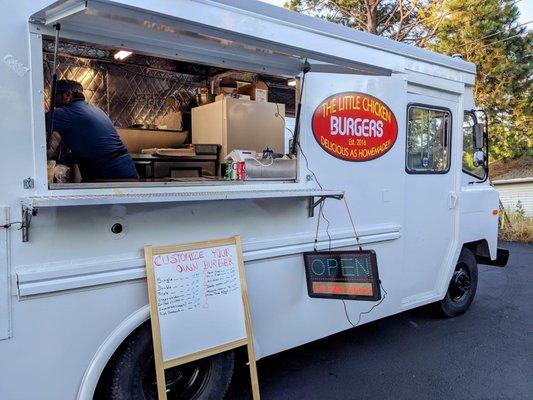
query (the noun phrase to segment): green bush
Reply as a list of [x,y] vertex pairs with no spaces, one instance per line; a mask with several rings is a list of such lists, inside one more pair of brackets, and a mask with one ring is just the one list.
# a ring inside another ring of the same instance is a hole
[[526,216],[522,202],[519,200],[516,205],[515,209],[512,213],[509,209],[500,213],[499,225],[500,223],[499,238],[500,240],[521,242],[526,243],[533,243],[533,218]]

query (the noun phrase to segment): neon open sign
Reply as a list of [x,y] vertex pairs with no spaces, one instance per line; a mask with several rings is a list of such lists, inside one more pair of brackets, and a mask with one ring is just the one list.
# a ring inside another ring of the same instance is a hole
[[381,298],[376,256],[373,250],[363,251],[346,251],[312,252],[304,253],[308,292],[310,297],[325,298],[333,298],[376,301]]

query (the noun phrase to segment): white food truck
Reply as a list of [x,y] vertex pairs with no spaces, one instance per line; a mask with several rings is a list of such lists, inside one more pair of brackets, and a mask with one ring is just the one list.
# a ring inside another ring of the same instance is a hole
[[[475,66],[457,57],[449,57],[251,0],[31,0],[2,2],[0,46],[0,148],[4,149],[0,164],[0,399],[157,399],[143,246],[181,244],[241,235],[257,359],[405,310],[433,303],[448,317],[465,312],[475,296],[478,262],[504,266],[507,253],[497,249],[498,195],[487,179],[487,122],[474,103]],[[86,102],[103,109],[114,123],[139,172],[139,179],[121,181],[74,178],[77,162],[51,157],[45,113],[54,111],[53,92],[59,78],[81,82]],[[317,285],[326,298],[310,295],[303,252],[355,250],[357,245],[375,253],[381,294],[370,301],[345,300],[343,285]],[[191,399],[222,398],[232,378],[234,353],[228,352],[166,370],[168,398]],[[283,127],[296,121],[288,144]],[[200,327],[176,333],[176,337],[196,334]],[[225,164],[228,153],[238,162]]]

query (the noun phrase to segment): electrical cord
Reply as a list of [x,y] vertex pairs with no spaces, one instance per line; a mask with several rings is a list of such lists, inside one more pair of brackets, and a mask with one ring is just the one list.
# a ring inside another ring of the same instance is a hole
[[[306,168],[311,174],[311,175],[321,190],[323,190],[323,188],[313,170],[310,168],[308,159],[299,142],[299,140],[296,144],[304,159]],[[273,103],[276,105],[277,111],[274,116],[281,118],[282,119],[284,123],[285,129],[287,129],[292,136],[294,142],[295,136],[294,131],[289,128],[286,127],[286,118],[280,114],[279,106],[277,103]]]
[[322,217],[326,222],[326,233],[328,237],[328,250],[331,251],[332,245],[331,247],[332,240],[331,236],[329,232],[330,223],[329,219],[326,218],[323,212],[324,205],[325,201],[321,201],[323,202],[320,202],[318,216],[316,230],[314,242],[314,251],[317,252],[318,236],[318,234],[320,226],[320,221]]
[[258,159],[254,157],[248,157],[253,160],[259,165],[263,167],[269,167],[273,165],[274,163],[274,158],[270,158],[270,163],[268,164],[264,164]]
[[326,232],[328,239],[328,249],[330,252],[332,248],[331,243],[332,245],[332,239],[330,233],[329,234],[330,221],[325,215],[323,211],[323,206],[320,210],[322,217],[326,222]]
[[318,179],[316,175],[313,170],[311,170],[309,166],[309,162],[307,157],[303,151],[303,150],[299,142],[298,141],[297,145],[305,161],[306,169],[310,172],[312,177],[315,181],[321,190],[323,190],[323,188]]
[[0,228],[7,229],[11,228],[14,225],[19,225],[21,226],[17,229],[21,230],[24,226],[24,223],[21,221],[14,221],[16,222],[11,222],[4,224],[0,225]]
[[379,283],[380,287],[384,294],[381,299],[368,310],[366,311],[360,312],[356,323],[354,324],[349,317],[347,309],[345,300],[343,298],[342,300],[346,317],[351,326],[354,328],[358,326],[360,322],[363,315],[368,314],[371,312],[382,303],[385,299],[388,293],[387,292],[380,281]]
[[[360,313],[358,317],[357,322],[353,324],[348,314],[346,303],[344,299],[341,298],[346,318],[350,325],[354,328],[359,325],[362,316],[371,312],[383,302],[388,294],[380,280],[379,285],[384,294],[381,299],[368,310]],[[326,221],[326,232],[328,239],[328,248],[331,252],[332,239],[330,233],[329,234],[330,220],[325,215],[323,211],[325,200],[320,204],[319,211],[319,217],[317,227],[317,233],[315,240],[314,250],[316,251],[317,240],[318,236],[318,230],[320,222],[320,217]],[[305,161],[305,167],[311,174],[318,186],[323,190],[323,188],[313,170],[310,168],[308,159],[298,140],[296,144]],[[359,250],[362,251],[362,247],[359,240],[359,236],[356,231],[355,224],[351,215],[346,199],[344,198],[349,217],[352,225]],[[286,127],[285,117],[280,114],[279,106],[275,102],[277,110],[275,116],[282,119],[286,128],[291,133],[294,142],[295,138],[294,132],[291,129]]]
[[[305,161],[305,166],[308,171],[314,179],[317,184],[321,190],[324,190],[318,179],[314,171],[310,168],[308,159],[299,142],[299,140],[296,144]],[[325,200],[320,204],[319,214],[326,222],[326,232],[328,239],[328,248],[330,252],[332,247],[332,239],[330,233],[329,234],[330,221],[325,215],[323,210],[324,206]],[[279,111],[279,106],[275,102],[277,110],[275,116],[280,117],[284,122],[285,127],[286,123],[285,117],[282,116]],[[295,140],[295,136],[293,131],[289,128],[285,128],[292,134],[293,140]],[[317,238],[315,238],[315,252],[316,250],[316,246]]]

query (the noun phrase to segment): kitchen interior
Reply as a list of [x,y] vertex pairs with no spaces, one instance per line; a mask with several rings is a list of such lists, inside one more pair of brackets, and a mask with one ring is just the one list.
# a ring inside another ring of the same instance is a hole
[[[50,189],[100,187],[208,185],[242,184],[268,182],[294,182],[297,178],[297,161],[295,155],[289,155],[294,129],[298,81],[296,77],[266,75],[156,57],[120,49],[60,39],[57,51],[57,79],[71,79],[82,84],[86,101],[100,108],[109,116],[133,159],[140,179],[134,182],[90,181],[84,180],[75,164],[63,165],[53,160],[48,160],[48,179]],[[43,62],[45,93],[45,109],[49,110],[54,54],[54,42],[51,37],[43,40]]]

